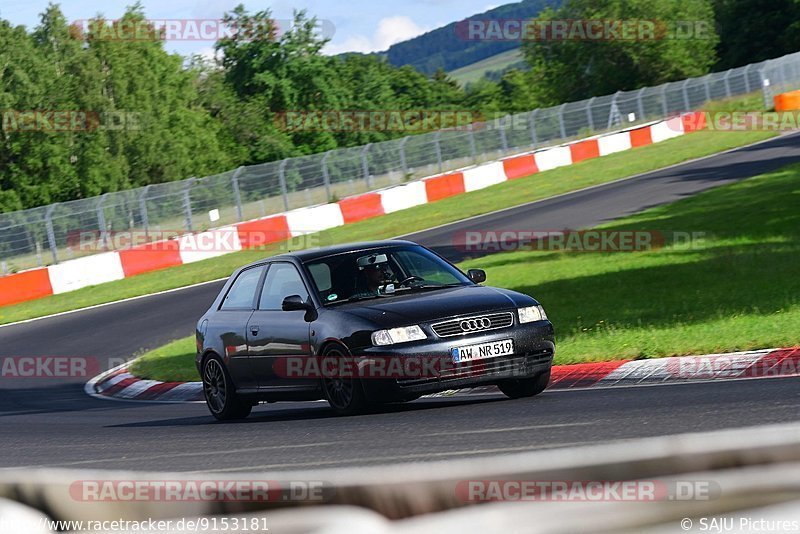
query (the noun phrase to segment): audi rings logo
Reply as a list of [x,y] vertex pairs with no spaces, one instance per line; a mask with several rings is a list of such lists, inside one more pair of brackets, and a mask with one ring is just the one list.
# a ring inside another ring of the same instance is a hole
[[476,331],[490,328],[492,323],[490,319],[483,317],[485,318],[470,319],[461,321],[460,326],[463,332],[467,332]]

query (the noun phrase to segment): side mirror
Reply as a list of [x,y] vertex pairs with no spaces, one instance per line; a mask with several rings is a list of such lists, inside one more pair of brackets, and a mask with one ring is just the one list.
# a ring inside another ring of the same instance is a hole
[[303,301],[302,297],[298,295],[290,295],[285,298],[282,303],[282,311],[305,311],[304,319],[309,323],[317,318],[317,312],[312,303],[310,302]]
[[467,273],[468,278],[475,283],[481,283],[486,281],[486,272],[481,269],[469,269]]
[[298,295],[292,295],[285,298],[282,303],[282,311],[304,311],[309,308],[308,304],[302,300],[302,298]]

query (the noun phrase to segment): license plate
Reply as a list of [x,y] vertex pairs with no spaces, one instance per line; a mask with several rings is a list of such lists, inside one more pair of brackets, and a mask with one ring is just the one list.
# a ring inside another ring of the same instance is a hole
[[459,347],[451,348],[451,355],[454,363],[460,363],[468,361],[480,360],[513,354],[513,341],[509,339]]

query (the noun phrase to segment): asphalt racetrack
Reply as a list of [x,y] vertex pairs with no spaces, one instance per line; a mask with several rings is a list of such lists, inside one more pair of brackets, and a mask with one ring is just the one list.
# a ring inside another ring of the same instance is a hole
[[[215,423],[203,404],[162,404],[101,400],[87,396],[83,390],[85,380],[5,379],[0,380],[0,468],[41,467],[200,471],[247,471],[352,466],[471,457],[546,448],[800,420],[800,378],[779,378],[621,388],[546,392],[537,398],[509,401],[499,394],[423,399],[404,405],[393,405],[378,413],[348,418],[334,417],[324,402],[260,405],[245,422]],[[434,248],[453,260],[460,259],[460,251],[452,246],[454,235],[472,230],[582,229],[720,185],[770,171],[800,160],[800,134],[782,136],[763,143],[625,180],[490,214],[404,237]],[[215,297],[223,282],[214,282],[172,292],[0,328],[0,356],[93,356],[104,365],[191,333],[196,320]]]

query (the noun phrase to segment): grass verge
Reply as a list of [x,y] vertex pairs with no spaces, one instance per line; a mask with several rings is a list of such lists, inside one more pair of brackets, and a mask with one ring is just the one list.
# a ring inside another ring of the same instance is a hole
[[[718,188],[602,226],[609,230],[635,230],[658,231],[668,238],[678,232],[701,233],[703,237],[690,243],[669,242],[664,247],[642,252],[568,252],[522,251],[497,254],[461,263],[463,269],[478,267],[487,269],[490,284],[532,294],[542,302],[556,328],[558,344],[556,364],[615,359],[662,357],[796,345],[800,337],[800,279],[797,275],[800,244],[800,165],[792,165],[784,169]],[[197,380],[193,365],[194,341],[191,336],[149,353],[136,363],[133,371],[140,376],[162,380],[188,375]]]
[[129,367],[129,372],[139,377],[166,382],[177,381],[183,382],[188,381],[198,381],[199,377],[194,364],[194,360],[196,349],[195,337],[193,335],[169,343],[144,354]]

